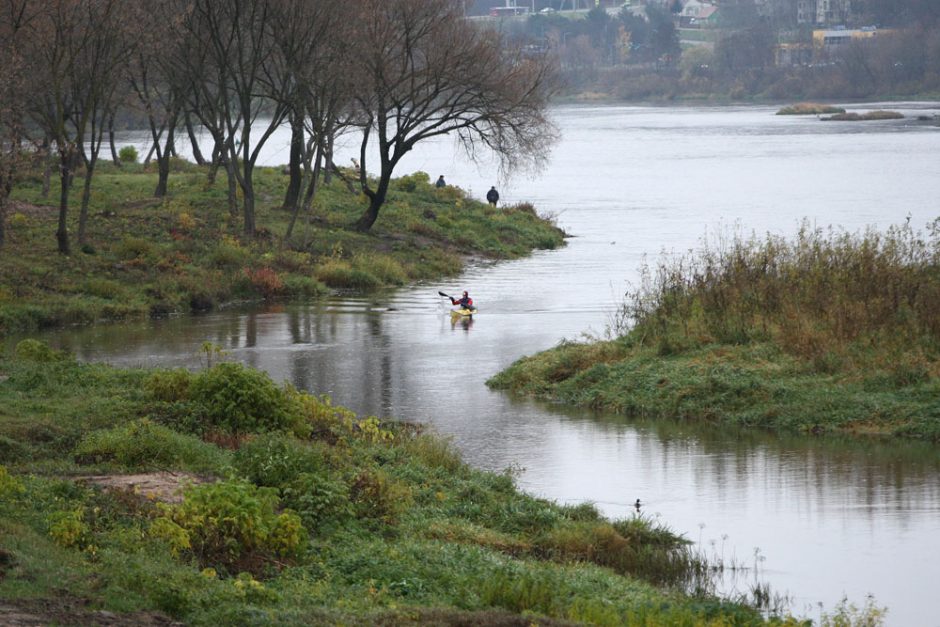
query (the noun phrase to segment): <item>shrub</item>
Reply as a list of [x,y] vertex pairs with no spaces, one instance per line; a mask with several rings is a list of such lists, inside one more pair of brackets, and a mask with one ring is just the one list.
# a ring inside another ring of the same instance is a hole
[[274,297],[280,294],[284,288],[283,282],[278,274],[272,269],[268,267],[263,267],[256,269],[245,268],[244,272],[246,277],[254,290],[267,298]]
[[299,391],[288,385],[285,391],[296,414],[296,419],[291,428],[297,437],[309,437],[322,440],[334,444],[350,438],[360,438],[375,442],[390,441],[395,437],[391,432],[382,428],[377,418],[373,417],[358,419],[355,413],[346,408],[333,405],[329,396],[325,395],[318,397]]
[[90,527],[84,520],[84,508],[78,508],[73,510],[54,512],[48,518],[50,536],[56,544],[66,548],[81,548],[87,544],[91,531]]
[[144,382],[144,388],[153,399],[163,402],[176,402],[188,399],[194,376],[187,370],[180,368],[179,369],[159,370],[152,373]]
[[143,238],[137,237],[125,237],[117,246],[114,251],[118,258],[125,260],[145,259],[154,255],[156,250],[153,243]]
[[291,250],[279,250],[274,258],[274,262],[277,267],[288,272],[297,272],[307,270],[311,265],[311,258],[309,253]]
[[572,520],[584,522],[595,522],[601,520],[602,517],[596,506],[592,503],[582,503],[577,505],[566,505],[561,507],[563,514]]
[[138,159],[138,151],[133,145],[125,145],[119,150],[118,155],[120,162],[125,163],[136,163]]
[[192,217],[190,213],[186,212],[180,212],[177,217],[177,221],[180,229],[184,231],[191,231],[195,229],[197,225],[196,220]]
[[282,490],[282,497],[285,505],[298,513],[305,526],[311,530],[323,528],[332,522],[338,523],[353,516],[354,511],[348,486],[343,482],[330,477],[324,472],[304,472]]
[[243,477],[260,486],[283,487],[305,472],[311,472],[323,466],[322,456],[314,449],[289,436],[277,434],[268,434],[253,438],[244,443],[235,454],[235,466]]
[[2,465],[0,465],[0,499],[6,499],[19,494],[23,493],[25,489],[21,481],[9,474],[6,468]]
[[14,213],[10,218],[8,223],[11,228],[16,229],[21,229],[26,227],[29,223],[27,216],[21,213]]
[[118,282],[106,279],[95,278],[86,280],[84,286],[83,291],[90,295],[105,299],[114,299],[120,296],[123,292],[123,288]]
[[547,571],[537,572],[512,572],[507,568],[504,572],[496,573],[486,579],[481,587],[480,594],[481,599],[486,605],[504,608],[517,613],[528,612],[535,612],[552,615],[558,611],[557,606],[562,602],[558,595],[561,584],[556,575]]
[[339,288],[372,289],[379,287],[381,283],[379,279],[367,271],[359,268],[355,268],[347,261],[341,259],[331,258],[321,263],[316,270],[317,278],[330,287]]
[[257,487],[243,481],[232,480],[213,484],[204,484],[187,489],[182,504],[162,506],[163,515],[151,524],[150,535],[165,540],[179,552],[189,551],[197,558],[202,566],[220,568],[233,572],[242,570],[257,573],[273,558],[295,558],[305,546],[307,534],[298,516],[291,511],[277,512],[279,501],[273,489]]
[[459,452],[453,445],[451,440],[436,435],[420,434],[402,443],[409,456],[420,460],[424,464],[432,468],[440,468],[454,474],[458,473],[463,467],[463,461]]
[[404,175],[395,181],[395,185],[398,190],[408,192],[413,192],[422,187],[427,188],[430,186],[430,176],[426,173],[421,171],[417,171],[409,175]]
[[230,238],[224,238],[209,255],[209,261],[211,265],[221,268],[234,268],[239,266],[243,266],[250,256],[250,252],[245,248],[240,245],[238,241]]
[[373,520],[386,525],[395,525],[403,513],[411,506],[412,496],[409,487],[392,479],[381,470],[364,470],[354,478],[350,491],[356,514],[361,518]]
[[284,293],[292,297],[298,298],[318,296],[326,292],[326,286],[315,279],[307,276],[289,275],[283,279],[284,288],[283,289]]
[[32,339],[26,339],[19,342],[14,349],[14,355],[16,359],[35,362],[46,363],[62,360],[66,358],[65,352],[55,350],[49,347],[47,343]]
[[354,269],[374,277],[380,282],[387,285],[401,285],[405,283],[408,278],[407,274],[399,262],[393,258],[386,255],[374,254],[360,255],[354,258],[353,263]]
[[238,363],[222,362],[196,376],[191,387],[191,398],[199,407],[199,415],[208,427],[215,428],[228,433],[235,434],[283,429],[289,425],[290,420],[288,399],[281,389],[276,386],[267,374]]
[[80,463],[111,461],[128,468],[163,468],[186,469],[198,472],[218,472],[225,466],[225,455],[222,450],[193,436],[179,433],[145,418],[114,429],[95,431],[84,437],[75,450],[75,455]]

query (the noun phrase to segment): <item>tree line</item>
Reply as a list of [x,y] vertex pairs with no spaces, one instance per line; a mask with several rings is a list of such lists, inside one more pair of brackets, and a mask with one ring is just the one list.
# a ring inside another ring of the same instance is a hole
[[[914,96],[940,89],[940,3],[932,0],[858,0],[852,3],[850,27],[878,25],[877,36],[857,39],[840,47],[819,48],[812,37],[817,25],[797,23],[796,0],[780,0],[759,6],[754,0],[738,0],[719,4],[720,17],[714,27],[680,30],[676,26],[682,3],[644,5],[642,12],[628,9],[612,14],[597,7],[576,20],[563,14],[534,15],[509,25],[515,36],[557,52],[568,92],[602,92],[626,100],[724,96],[735,98],[760,97],[773,99],[814,98],[860,98]],[[798,60],[777,62],[781,43],[791,50],[802,49]],[[689,41],[680,46],[680,34]],[[693,46],[691,39],[703,41]]]
[[[90,190],[102,146],[112,140],[116,114],[133,109],[149,128],[158,177],[154,197],[165,196],[175,146],[185,134],[197,163],[206,164],[210,182],[222,171],[227,181],[229,211],[241,215],[244,236],[252,237],[257,229],[253,175],[262,147],[282,124],[291,130],[289,176],[282,207],[292,213],[286,240],[298,216],[310,209],[320,181],[331,173],[342,173],[332,160],[334,141],[343,134],[355,134],[360,144],[359,170],[349,184],[369,200],[354,228],[367,232],[377,220],[397,164],[419,141],[454,133],[471,156],[483,148],[495,153],[506,170],[539,165],[556,134],[545,112],[557,85],[555,64],[548,54],[537,54],[492,28],[480,28],[465,20],[460,0],[363,0],[353,3],[313,0],[4,0],[0,9],[0,246],[13,185],[34,160],[53,154],[60,184],[56,238],[59,253],[70,254],[70,194],[76,174],[83,178],[77,233],[80,244],[86,239]],[[211,137],[211,152],[202,153],[193,128],[200,127]]]

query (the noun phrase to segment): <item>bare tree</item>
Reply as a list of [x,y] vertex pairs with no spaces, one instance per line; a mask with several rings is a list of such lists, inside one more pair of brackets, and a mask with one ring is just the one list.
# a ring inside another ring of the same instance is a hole
[[203,68],[210,70],[200,78],[209,87],[197,86],[205,98],[193,108],[201,120],[227,154],[229,174],[234,176],[241,190],[245,235],[252,238],[255,233],[255,197],[253,175],[256,163],[263,145],[284,119],[287,112],[286,102],[291,89],[291,78],[277,54],[276,38],[272,33],[272,25],[277,13],[277,3],[251,0],[229,0],[223,3],[212,0],[192,0],[190,14],[184,25],[195,38],[205,41]]
[[87,18],[86,27],[92,31],[87,40],[87,45],[80,49],[75,66],[72,87],[74,91],[73,101],[79,109],[73,119],[74,123],[85,119],[87,126],[87,134],[76,128],[75,133],[79,148],[78,153],[84,166],[84,175],[78,227],[78,241],[84,244],[87,240],[87,224],[92,181],[106,129],[120,100],[123,81],[117,70],[124,61],[128,47],[126,5],[118,1],[92,2],[87,3],[84,8]]
[[35,16],[36,5],[26,0],[10,0],[0,5],[0,67],[4,68],[4,76],[0,84],[0,250],[5,245],[5,228],[11,191],[24,157],[23,145],[25,140],[26,103],[23,97],[26,80],[26,66],[23,56],[24,37],[28,24]]
[[187,48],[179,25],[180,17],[185,5],[176,0],[133,0],[133,20],[139,29],[125,67],[130,86],[146,116],[151,136],[152,146],[157,162],[158,180],[153,196],[160,198],[167,194],[170,160],[173,151],[175,136],[183,105],[183,83],[180,78]]
[[[486,148],[498,155],[505,170],[541,164],[556,134],[547,116],[548,100],[556,87],[554,65],[546,56],[527,56],[521,48],[510,45],[497,30],[478,28],[462,18],[462,6],[450,0],[364,0],[358,4],[360,14],[355,23],[357,48],[352,52],[357,69],[356,101],[361,114],[360,185],[370,204],[356,224],[357,230],[368,231],[374,224],[385,201],[393,171],[402,158],[420,141],[454,132],[472,158],[480,148]],[[366,173],[369,143],[374,138],[377,145],[379,163],[376,183],[371,183]]]
[[316,192],[323,161],[335,135],[348,125],[351,77],[349,38],[352,13],[348,5],[340,3],[311,3],[304,0],[281,0],[276,18],[273,22],[279,57],[290,84],[286,102],[292,134],[289,174],[290,178],[283,207],[292,213],[283,241],[289,241],[299,213],[310,209]]
[[[82,159],[83,143],[93,120],[106,113],[118,61],[117,46],[107,40],[116,36],[123,23],[118,16],[120,0],[49,0],[30,24],[27,40],[30,83],[26,91],[29,101],[30,116],[55,146],[58,155],[60,185],[59,214],[56,235],[59,253],[70,254],[68,226],[69,194],[75,170]],[[95,166],[86,163],[86,190]],[[100,119],[93,127],[96,132],[101,126]],[[96,159],[95,146],[90,146]]]

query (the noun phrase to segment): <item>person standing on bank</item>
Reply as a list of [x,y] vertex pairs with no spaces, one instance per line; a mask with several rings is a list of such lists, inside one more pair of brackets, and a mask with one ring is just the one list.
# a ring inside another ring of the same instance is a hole
[[486,195],[486,198],[489,203],[490,204],[495,207],[499,199],[499,194],[495,187],[493,185]]
[[436,189],[437,188],[442,188],[446,186],[446,183],[443,175],[440,175],[435,184]]

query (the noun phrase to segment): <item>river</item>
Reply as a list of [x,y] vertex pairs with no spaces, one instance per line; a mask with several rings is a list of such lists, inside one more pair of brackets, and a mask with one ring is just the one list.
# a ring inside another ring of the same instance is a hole
[[[816,619],[845,597],[860,606],[871,593],[877,606],[888,606],[887,625],[940,625],[936,588],[940,575],[940,457],[937,447],[919,443],[804,437],[638,421],[518,399],[485,388],[485,380],[518,358],[556,345],[560,340],[603,335],[610,316],[644,259],[698,247],[703,237],[729,232],[793,235],[804,221],[818,228],[881,229],[908,221],[918,230],[940,215],[940,126],[915,122],[913,116],[940,112],[940,103],[893,103],[890,108],[909,114],[906,120],[850,123],[823,122],[813,117],[780,117],[772,107],[694,107],[560,106],[553,111],[562,136],[545,171],[497,181],[492,163],[475,166],[462,159],[449,139],[423,146],[402,163],[400,174],[420,169],[481,196],[496,184],[505,202],[530,201],[573,236],[565,249],[539,252],[523,260],[475,265],[448,284],[416,285],[385,295],[243,311],[223,311],[197,317],[53,332],[42,337],[85,358],[123,365],[195,365],[198,346],[207,339],[221,345],[236,358],[363,413],[424,422],[450,438],[472,465],[493,470],[515,469],[522,489],[565,503],[593,502],[610,518],[633,515],[633,501],[714,556],[757,569],[774,593],[788,596],[794,613]],[[482,311],[470,325],[452,325],[437,291],[456,292],[467,288]],[[262,157],[267,164],[283,163],[287,157],[287,133],[277,133]],[[751,569],[721,583],[724,592],[746,591],[754,574]]]

